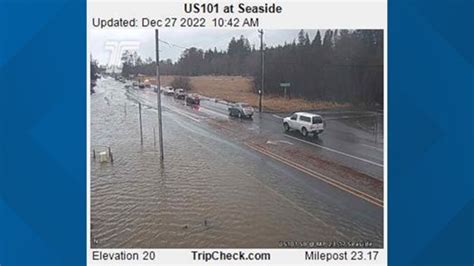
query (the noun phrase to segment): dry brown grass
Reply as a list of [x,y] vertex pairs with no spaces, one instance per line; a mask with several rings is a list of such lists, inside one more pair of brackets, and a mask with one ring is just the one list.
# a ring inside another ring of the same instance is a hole
[[[198,76],[194,77],[190,77],[193,92],[209,97],[225,100],[231,102],[245,102],[255,107],[258,107],[258,95],[254,92],[253,81],[250,77],[236,76]],[[299,110],[324,109],[338,109],[351,107],[349,104],[342,104],[330,102],[314,102],[299,98],[286,99],[282,97],[272,96],[265,96],[263,102],[263,109],[268,111],[285,112],[291,112]],[[173,80],[174,76],[162,76],[161,79],[162,86],[169,86]],[[150,79],[154,81],[151,77]]]

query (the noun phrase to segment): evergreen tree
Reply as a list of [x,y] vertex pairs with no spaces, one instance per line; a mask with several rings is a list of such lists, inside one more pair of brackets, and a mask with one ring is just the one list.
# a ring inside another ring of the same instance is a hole
[[[269,94],[282,95],[282,91],[279,85],[282,82],[291,82],[291,97],[302,97],[308,99],[328,101],[345,102],[366,106],[383,105],[383,30],[331,30],[324,30],[324,38],[318,29],[312,42],[308,33],[303,30],[299,31],[294,42],[272,47],[267,47],[265,51],[265,77],[266,83],[265,92]],[[195,47],[184,50],[176,64],[169,60],[160,61],[160,69],[163,74],[185,76],[208,75],[240,75],[253,76],[258,89],[260,78],[260,51],[251,46],[249,41],[242,35],[238,39],[234,37],[230,41],[226,50],[220,51],[215,48],[204,51]],[[150,75],[155,75],[156,67],[150,57],[143,61],[135,52],[125,51],[122,56],[122,75],[126,76],[139,74]]]

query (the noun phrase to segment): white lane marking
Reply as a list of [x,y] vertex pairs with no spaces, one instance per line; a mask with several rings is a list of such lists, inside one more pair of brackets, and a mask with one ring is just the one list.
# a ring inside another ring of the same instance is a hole
[[307,174],[338,188],[355,196],[365,200],[371,203],[383,208],[383,201],[375,197],[356,189],[356,188],[352,187],[334,179],[315,171],[307,168],[299,164],[280,156],[269,151],[265,149],[247,143],[244,144],[252,149],[268,156],[289,166]]
[[372,148],[378,151],[383,152],[383,149],[373,146],[365,144],[360,144],[367,147]]
[[348,157],[362,161],[376,166],[383,167],[383,164],[382,164],[375,162],[362,158],[340,151],[323,146],[307,141],[291,136],[284,134],[285,137],[291,138],[299,141],[304,142],[309,144],[326,150],[343,155]]
[[[184,113],[182,113],[174,109],[170,108],[169,107],[169,106],[164,107],[163,105],[164,110],[165,109],[169,109],[166,111],[172,112],[170,113],[175,113],[177,114],[193,120],[193,121],[200,122],[200,119],[198,119]],[[152,110],[153,112],[157,112],[157,109],[156,108],[152,108]]]
[[226,115],[228,115],[228,107],[226,106],[225,105],[224,109],[219,108],[211,105],[204,105],[206,106],[201,105],[201,107],[206,108],[204,109],[210,110]]
[[274,114],[271,116],[278,118],[278,119],[282,119],[284,118],[275,114]]
[[294,144],[288,141],[280,140],[273,141],[271,140],[267,140],[266,143],[267,144],[277,145],[281,143],[289,145],[294,145]]
[[349,119],[365,118],[370,117],[376,117],[373,115],[361,115],[357,116],[348,116],[332,117],[328,117],[324,119],[326,120],[332,120]]
[[290,145],[295,145],[291,142],[283,140],[279,140],[278,142]]
[[200,121],[199,119],[185,113],[180,111],[179,110],[175,108],[170,106],[168,106],[164,107],[176,113],[191,119],[197,122],[201,122]]
[[206,107],[200,106],[200,109],[204,109],[206,111],[204,112],[209,112],[222,117],[228,118],[228,115],[225,115],[221,113],[214,111]]

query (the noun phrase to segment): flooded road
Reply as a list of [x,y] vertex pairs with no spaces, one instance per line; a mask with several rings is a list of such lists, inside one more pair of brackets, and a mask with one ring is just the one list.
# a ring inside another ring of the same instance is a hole
[[[270,120],[276,118],[269,114],[246,121],[229,119],[222,108],[213,103],[204,101],[199,109],[194,109],[168,96],[162,96],[163,106],[164,163],[160,163],[158,149],[155,145],[154,129],[157,125],[156,94],[151,91],[126,90],[121,82],[106,78],[98,81],[95,94],[91,95],[91,150],[106,146],[111,148],[114,159],[113,163],[91,159],[91,246],[102,248],[169,248],[176,247],[199,248],[253,248],[275,248],[281,246],[282,241],[311,241],[315,246],[328,247],[336,241],[340,245],[363,242],[371,247],[383,247],[383,208],[287,164],[272,159],[250,148],[249,143],[256,147],[271,140],[282,145],[269,145],[268,152],[280,153],[273,148],[287,145],[294,149],[303,143],[283,136],[280,127],[276,133],[273,128],[277,123]],[[138,102],[142,103],[143,147],[140,142]],[[374,181],[380,178],[380,167],[372,165]],[[383,164],[379,156],[370,155],[367,161]],[[365,178],[372,179],[368,174],[361,173]],[[358,161],[350,157],[341,160]],[[353,164],[372,164],[359,161]],[[286,139],[288,143],[278,142]],[[329,153],[329,149],[320,152]],[[335,157],[344,155],[335,153]]]

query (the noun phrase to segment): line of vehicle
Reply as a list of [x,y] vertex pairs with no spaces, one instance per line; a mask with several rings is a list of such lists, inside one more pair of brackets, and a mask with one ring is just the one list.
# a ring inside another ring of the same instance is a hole
[[383,168],[383,164],[382,164],[368,160],[368,159],[361,158],[347,153],[330,148],[304,140],[291,136],[284,134],[284,136],[295,140],[309,144],[326,150],[336,153],[355,159]]
[[[366,159],[353,155],[337,150],[327,147],[320,145],[307,141],[294,137],[285,134],[286,137],[294,139],[323,149],[340,154],[345,156],[365,162],[379,167],[383,167],[383,164],[382,164]],[[208,112],[224,117],[228,117],[225,115],[214,109],[215,108],[201,106],[200,108],[202,108]],[[177,113],[187,117],[197,122],[201,121],[200,120],[196,118],[192,117],[181,112],[176,109],[172,108],[168,106],[170,110],[171,109]],[[376,149],[380,151],[378,148],[371,146],[367,145],[363,145],[366,146]],[[279,116],[274,114],[272,115],[277,118],[283,118]]]
[[379,207],[383,208],[383,201],[366,193],[356,189],[352,187],[318,172],[307,168],[295,162],[289,160],[265,149],[261,148],[249,143],[243,143],[247,146],[252,149],[276,160],[300,171],[318,179],[341,190],[349,193],[355,196]]
[[[380,200],[363,192],[349,186],[315,171],[307,168],[299,164],[282,157],[269,151],[259,147],[246,143],[244,144],[252,149],[268,156],[289,166],[294,168],[309,175],[319,179],[346,192],[365,200],[379,207],[383,207],[383,201]],[[178,114],[186,117],[194,121],[199,122],[200,120],[177,109],[168,105],[169,106],[164,107]],[[312,143],[286,135],[285,136],[314,145],[321,147],[321,148],[330,149],[330,148],[325,147]],[[223,127],[228,130],[230,129]],[[143,98],[140,100],[144,100]],[[349,155],[351,157],[353,156]]]
[[[337,150],[327,147],[320,145],[307,141],[294,137],[284,134],[286,137],[294,139],[323,149],[340,154],[345,156],[365,162],[383,168],[383,164],[382,164],[366,159],[353,155]],[[216,111],[213,111],[216,109],[202,106],[199,108],[202,108],[209,112],[214,113],[223,117],[227,117],[227,115],[222,114]],[[176,110],[174,110],[174,111],[187,117],[197,122],[201,121],[200,120],[189,116]],[[274,114],[273,116],[275,117],[279,117],[280,116]],[[373,148],[379,150],[375,147],[371,146],[368,147]]]

